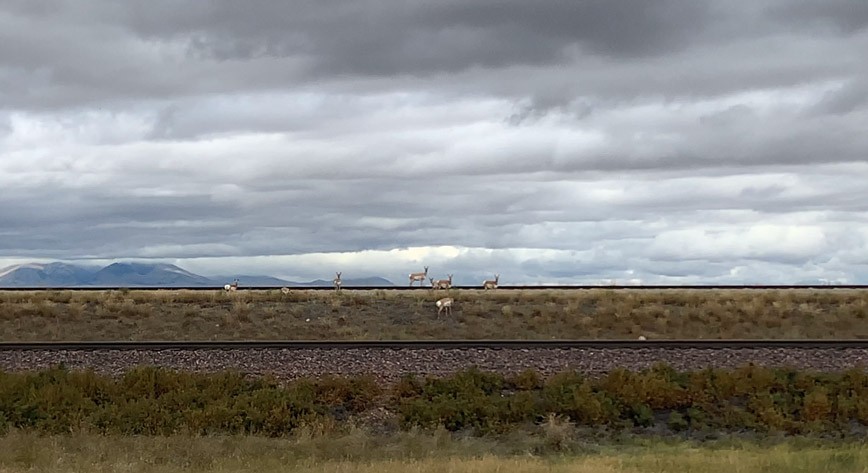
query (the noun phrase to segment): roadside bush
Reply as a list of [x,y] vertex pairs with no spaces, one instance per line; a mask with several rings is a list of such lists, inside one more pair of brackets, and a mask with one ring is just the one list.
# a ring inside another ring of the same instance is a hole
[[80,430],[94,430],[99,432],[140,435],[166,435],[185,432],[204,434],[224,433],[235,434],[285,435],[303,424],[333,415],[336,409],[357,412],[365,410],[381,390],[372,380],[364,378],[343,381],[333,380],[302,380],[283,386],[268,378],[248,379],[238,373],[198,374],[176,372],[153,368],[135,369],[116,379],[97,375],[92,372],[73,372],[58,368],[35,373],[0,373],[0,429],[16,428],[48,433],[59,433]]
[[577,373],[565,373],[552,378],[542,389],[543,406],[546,412],[559,414],[565,416],[578,425],[596,426],[614,423],[620,418],[621,412],[611,397],[598,390],[587,380]]
[[[289,389],[293,391],[299,397],[304,397],[311,402],[319,402],[333,409],[338,408],[350,413],[359,413],[371,407],[376,399],[383,395],[383,390],[376,380],[368,376],[362,376],[354,378],[327,377],[316,381],[304,380],[291,385]],[[300,392],[305,392],[307,396],[301,396]]]
[[868,426],[868,375],[861,369],[835,374],[821,374],[747,366],[734,370],[706,370],[683,374],[663,365],[639,372],[617,370],[596,379],[569,371],[545,379],[534,371],[508,376],[472,369],[443,378],[408,376],[387,387],[370,377],[306,379],[283,383],[268,377],[251,378],[237,372],[196,374],[141,367],[116,378],[58,368],[32,373],[0,373],[0,432],[12,428],[47,433],[61,433],[83,430],[130,435],[213,434],[245,434],[281,436],[308,425],[337,425],[377,407],[396,413],[399,424],[405,428],[440,428],[450,431],[469,431],[481,434],[501,433],[535,424],[552,429],[552,425],[611,429],[651,428],[671,432],[721,430],[735,431],[778,432],[788,434],[853,432]]
[[397,387],[403,396],[398,407],[403,425],[408,427],[414,425],[425,427],[441,426],[451,431],[470,430],[485,433],[499,430],[505,425],[525,417],[530,413],[523,411],[525,405],[533,406],[531,397],[522,399],[520,404],[505,397],[502,391],[506,380],[500,375],[471,369],[446,378],[427,378],[421,385],[414,379],[405,379],[404,384]]

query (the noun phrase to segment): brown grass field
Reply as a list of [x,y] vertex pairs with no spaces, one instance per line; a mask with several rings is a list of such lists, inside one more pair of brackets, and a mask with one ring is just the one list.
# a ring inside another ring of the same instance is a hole
[[520,339],[631,339],[643,336],[648,338],[723,339],[801,339],[868,338],[868,291],[847,289],[817,290],[615,290],[602,288],[587,290],[451,290],[447,294],[456,300],[453,316],[438,316],[434,301],[447,295],[446,291],[361,291],[345,290],[340,295],[329,291],[294,290],[286,295],[277,290],[242,290],[237,292],[172,290],[54,291],[0,291],[0,341],[75,340],[283,340]]
[[686,472],[721,473],[813,473],[817,472],[840,473],[868,472],[868,447],[860,443],[833,443],[794,439],[767,445],[742,441],[705,444],[681,441],[649,440],[608,445],[578,444],[568,450],[559,450],[541,446],[559,439],[522,436],[508,439],[457,438],[439,433],[412,432],[389,438],[372,436],[363,432],[353,432],[340,436],[315,436],[305,435],[277,439],[243,436],[218,436],[208,437],[182,436],[162,437],[104,436],[76,433],[59,436],[39,436],[27,433],[12,432],[0,437],[0,472],[206,472],[361,472],[382,473],[427,472],[630,473],[677,473]]

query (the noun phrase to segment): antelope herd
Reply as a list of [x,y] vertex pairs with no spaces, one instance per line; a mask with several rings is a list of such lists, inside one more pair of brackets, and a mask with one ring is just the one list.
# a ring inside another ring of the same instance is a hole
[[[430,290],[448,290],[452,288],[453,274],[448,274],[446,279],[434,279],[428,276],[429,267],[424,265],[424,272],[409,273],[409,286],[412,287],[414,283],[418,281],[421,288],[427,278],[431,285]],[[451,315],[454,302],[453,297],[447,297],[437,300],[435,304],[438,309],[437,313],[438,317],[443,313],[447,315]],[[482,281],[482,286],[483,290],[492,290],[497,289],[499,281],[499,274],[495,274],[494,279]],[[342,272],[335,272],[336,276],[332,281],[335,292],[341,292],[342,288]],[[237,291],[239,286],[239,281],[237,278],[230,284],[224,285],[224,291],[228,293],[233,293]],[[292,291],[287,287],[281,287],[281,293],[287,295]]]
[[447,279],[442,279],[436,280],[429,278],[431,285],[431,289],[450,289],[452,286],[452,279],[453,275],[449,274]]

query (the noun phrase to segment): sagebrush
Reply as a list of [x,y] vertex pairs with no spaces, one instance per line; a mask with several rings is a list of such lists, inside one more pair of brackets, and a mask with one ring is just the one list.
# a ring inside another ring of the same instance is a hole
[[59,368],[35,373],[0,373],[0,426],[54,434],[79,430],[123,434],[167,435],[176,433],[284,436],[301,427],[315,425],[328,429],[352,424],[374,410],[391,413],[392,429],[432,428],[488,434],[539,425],[603,428],[610,430],[651,428],[669,431],[743,431],[801,433],[863,433],[868,421],[868,375],[863,369],[829,374],[746,366],[736,370],[711,370],[681,373],[663,365],[641,372],[617,370],[598,378],[588,378],[579,373],[564,373],[545,379],[532,371],[513,376],[469,370],[444,378],[407,377],[392,385],[382,385],[371,377],[300,380],[282,383],[267,377],[247,377],[237,373],[197,374],[142,367],[117,378]]

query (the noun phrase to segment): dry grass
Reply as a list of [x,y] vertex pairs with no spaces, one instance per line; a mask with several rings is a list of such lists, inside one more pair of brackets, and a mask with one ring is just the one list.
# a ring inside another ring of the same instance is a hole
[[461,290],[448,291],[456,300],[454,316],[437,318],[434,303],[445,291],[356,291],[344,289],[343,293],[297,290],[285,295],[278,291],[242,291],[232,294],[216,291],[161,290],[157,291],[44,291],[26,292],[0,291],[0,337],[6,341],[47,340],[114,340],[347,339],[465,339],[638,338],[789,338],[793,339],[868,338],[868,290],[618,290],[604,289],[582,290],[499,291]]
[[305,435],[289,439],[271,439],[251,437],[110,437],[81,434],[45,437],[13,432],[0,438],[0,472],[114,472],[118,471],[137,472],[275,472],[282,471],[315,472],[369,472],[373,473],[424,472],[620,472],[641,473],[686,472],[731,473],[868,472],[868,448],[863,444],[822,445],[791,440],[774,446],[764,446],[742,442],[726,445],[708,445],[654,441],[637,444],[592,446],[588,451],[568,454],[550,453],[541,456],[512,445],[510,439],[455,438],[441,433],[409,433],[399,437],[379,438],[358,432],[339,437],[321,437]]

